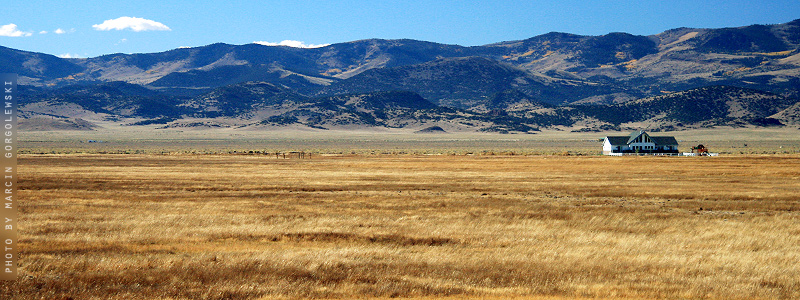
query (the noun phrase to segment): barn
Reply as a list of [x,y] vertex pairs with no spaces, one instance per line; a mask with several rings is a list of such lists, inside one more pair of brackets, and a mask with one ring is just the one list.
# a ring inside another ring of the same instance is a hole
[[673,136],[651,136],[643,130],[631,133],[629,136],[606,136],[604,139],[603,150],[603,154],[616,156],[627,155],[678,155],[678,142]]

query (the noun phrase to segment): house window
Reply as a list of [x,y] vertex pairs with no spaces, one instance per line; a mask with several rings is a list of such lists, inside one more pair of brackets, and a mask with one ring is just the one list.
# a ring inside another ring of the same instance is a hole
[[634,140],[634,143],[652,143],[652,141],[649,136],[646,135],[642,135],[638,137]]

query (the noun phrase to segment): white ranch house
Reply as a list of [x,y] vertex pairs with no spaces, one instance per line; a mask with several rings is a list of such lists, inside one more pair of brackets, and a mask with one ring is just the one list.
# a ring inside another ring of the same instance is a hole
[[643,131],[637,131],[628,136],[606,136],[604,139],[603,150],[603,154],[616,156],[627,155],[679,155],[678,148],[678,142],[673,136],[660,136],[662,137],[651,136]]

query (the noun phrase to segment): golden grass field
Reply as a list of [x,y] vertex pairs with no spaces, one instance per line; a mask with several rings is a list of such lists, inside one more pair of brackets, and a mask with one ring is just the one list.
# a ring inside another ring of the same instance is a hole
[[800,155],[792,154],[707,157],[643,157],[479,155],[344,155],[315,155],[310,159],[278,159],[268,155],[50,154],[24,154],[19,160],[21,269],[18,281],[0,283],[0,299],[299,299],[304,298],[597,299],[800,299]]
[[[589,155],[601,154],[602,144],[599,139],[607,135],[627,135],[631,132],[591,132],[579,133],[562,130],[548,130],[533,134],[451,133],[443,134],[416,134],[400,130],[380,132],[370,131],[327,131],[267,130],[260,131],[236,130],[145,130],[117,125],[117,128],[94,131],[62,131],[20,132],[23,146],[19,153],[28,154],[84,153],[103,154],[222,154],[253,151],[276,152],[301,150],[312,153],[372,155],[377,154],[490,154],[559,155],[567,153]],[[654,136],[675,136],[680,143],[682,151],[688,152],[691,147],[702,143],[714,152],[725,154],[800,154],[800,130],[793,128],[716,128],[675,132],[649,133]]]

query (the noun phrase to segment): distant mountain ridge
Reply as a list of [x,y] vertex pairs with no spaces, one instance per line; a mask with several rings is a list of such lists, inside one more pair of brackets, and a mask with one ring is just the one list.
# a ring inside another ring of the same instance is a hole
[[798,124],[796,101],[800,96],[800,19],[788,23],[716,29],[678,28],[647,37],[617,32],[595,37],[553,32],[524,40],[469,47],[403,39],[399,40],[368,39],[309,49],[280,46],[215,44],[155,53],[106,55],[87,59],[64,59],[49,55],[0,47],[0,70],[20,74],[24,117],[107,119],[141,125],[217,124],[224,127],[259,126],[286,126],[290,124],[319,128],[358,126],[424,128],[439,125],[443,130],[534,131],[539,127],[570,126],[586,131],[647,123],[664,130],[717,125],[748,125],[765,126]]

